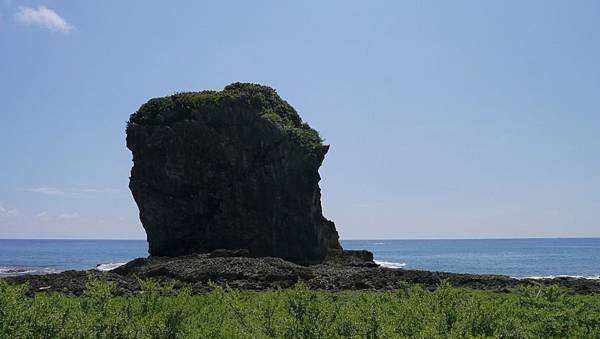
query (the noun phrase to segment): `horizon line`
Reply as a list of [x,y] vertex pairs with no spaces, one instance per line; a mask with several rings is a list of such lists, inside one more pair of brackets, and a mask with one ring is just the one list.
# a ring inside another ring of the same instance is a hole
[[[431,240],[429,241],[448,240],[525,240],[548,239],[599,239],[600,236],[550,236],[548,237],[497,237],[461,238],[367,238],[361,239],[357,238],[343,239],[338,239],[341,241],[424,241]],[[51,241],[147,241],[147,239],[108,238],[4,238],[0,237],[0,240],[28,240]]]

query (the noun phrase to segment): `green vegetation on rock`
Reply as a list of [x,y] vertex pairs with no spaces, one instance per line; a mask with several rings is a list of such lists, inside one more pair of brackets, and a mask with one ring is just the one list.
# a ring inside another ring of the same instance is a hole
[[531,287],[518,289],[505,293],[454,288],[443,282],[433,292],[416,285],[403,284],[398,290],[389,292],[345,292],[335,293],[311,290],[301,283],[291,289],[260,292],[242,292],[214,285],[214,291],[203,295],[192,295],[189,287],[175,291],[172,284],[160,284],[154,281],[140,281],[144,293],[131,297],[114,296],[112,284],[92,279],[82,297],[69,297],[58,294],[37,293],[33,298],[26,297],[27,285],[12,285],[0,280],[0,338],[386,338],[409,337],[430,338],[499,337],[522,338],[600,338],[600,295],[583,296],[573,295],[557,287]]
[[184,92],[164,97],[151,99],[136,112],[131,115],[128,125],[134,124],[149,125],[165,125],[184,120],[191,120],[207,112],[222,112],[230,110],[249,110],[257,115],[269,120],[276,124],[295,140],[301,144],[313,148],[323,147],[323,141],[318,132],[304,122],[294,108],[279,96],[274,89],[263,85],[247,83],[234,83],[225,87],[223,91]]

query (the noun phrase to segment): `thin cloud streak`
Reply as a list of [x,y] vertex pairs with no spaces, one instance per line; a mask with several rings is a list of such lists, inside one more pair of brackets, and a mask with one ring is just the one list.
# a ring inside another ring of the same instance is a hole
[[46,187],[39,187],[37,188],[30,188],[24,189],[24,191],[54,196],[61,196],[66,197],[73,196],[77,195],[77,193]]
[[29,7],[19,7],[18,12],[14,15],[17,21],[22,24],[40,26],[54,32],[58,32],[67,33],[71,31],[73,27],[69,24],[59,15],[55,11],[44,6],[39,6],[37,9]]
[[42,218],[47,216],[48,214],[48,212],[44,211],[38,213],[34,216],[37,218]]
[[120,190],[116,189],[108,188],[100,188],[96,189],[84,189],[80,192],[89,193],[109,194],[116,194],[120,193]]
[[19,211],[15,208],[5,208],[1,203],[0,205],[0,217],[5,217],[3,216],[9,217],[19,216]]
[[119,194],[120,190],[112,188],[95,188],[72,190],[61,189],[46,187],[37,187],[33,188],[27,188],[22,190],[29,192],[41,194],[55,196],[70,197],[79,196],[83,194]]
[[58,218],[62,220],[69,220],[78,219],[80,216],[80,214],[76,212],[71,212],[73,213],[65,213],[58,215]]

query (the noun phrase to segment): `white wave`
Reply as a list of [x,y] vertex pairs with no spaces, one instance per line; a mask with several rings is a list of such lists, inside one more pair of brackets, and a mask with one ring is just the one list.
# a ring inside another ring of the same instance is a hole
[[24,274],[33,272],[34,270],[29,269],[25,268],[11,267],[0,267],[0,274]]
[[520,277],[516,278],[519,279],[530,279],[539,280],[546,279],[565,278],[588,279],[591,280],[600,280],[600,275],[592,276],[572,275],[549,275],[547,276],[538,276]]
[[397,269],[402,268],[406,266],[406,263],[401,263],[384,261],[374,260],[375,263],[381,266],[389,268],[395,268]]
[[386,243],[382,242],[375,242],[374,245],[383,245]]
[[46,274],[59,272],[57,270],[49,268],[42,268],[20,267],[12,267],[0,266],[0,276],[12,276],[30,274]]
[[121,263],[112,263],[98,264],[95,269],[99,271],[110,271],[115,269],[125,264],[125,262]]

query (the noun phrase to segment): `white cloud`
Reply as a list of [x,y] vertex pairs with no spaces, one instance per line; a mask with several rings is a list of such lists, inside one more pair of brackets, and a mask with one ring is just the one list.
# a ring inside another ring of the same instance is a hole
[[49,214],[45,211],[43,211],[41,212],[36,214],[35,217],[38,218],[42,218],[47,216]]
[[61,189],[45,187],[38,187],[34,188],[30,188],[24,189],[24,191],[48,195],[56,196],[69,197],[78,196],[82,194],[119,194],[120,190],[112,188],[101,188],[79,189]]
[[70,220],[77,219],[80,217],[79,213],[75,212],[71,213],[65,213],[58,215],[58,218],[62,220]]
[[69,24],[60,16],[54,11],[44,6],[39,6],[37,9],[29,7],[19,7],[19,9],[15,16],[18,22],[28,25],[38,25],[53,31],[67,33],[72,30],[72,26]]
[[107,188],[98,188],[96,189],[85,189],[81,190],[82,192],[87,193],[102,193],[117,194],[121,192],[117,189]]
[[1,203],[0,206],[0,217],[6,216],[7,217],[12,217],[17,216],[19,215],[19,211],[15,208],[5,208]]
[[72,196],[77,194],[75,193],[61,190],[52,188],[44,187],[41,187],[37,188],[29,188],[24,190],[26,191],[35,193],[46,194],[44,195],[64,196]]

